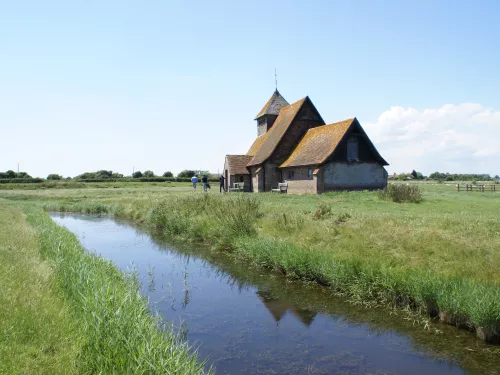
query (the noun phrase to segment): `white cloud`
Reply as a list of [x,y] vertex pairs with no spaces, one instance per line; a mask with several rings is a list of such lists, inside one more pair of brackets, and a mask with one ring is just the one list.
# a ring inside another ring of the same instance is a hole
[[493,175],[500,174],[500,111],[485,107],[475,103],[463,103],[458,105],[448,104],[438,108],[419,110],[412,108],[392,107],[381,114],[376,123],[365,123],[363,126],[377,148],[390,164],[388,168],[389,173],[396,172],[408,172],[414,169],[427,174],[437,171],[454,173],[489,173]]

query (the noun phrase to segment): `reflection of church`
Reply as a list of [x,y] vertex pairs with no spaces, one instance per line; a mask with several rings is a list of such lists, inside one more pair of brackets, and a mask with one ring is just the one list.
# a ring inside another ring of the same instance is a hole
[[259,297],[268,310],[272,315],[277,323],[278,323],[288,310],[295,316],[308,328],[316,316],[316,312],[311,311],[306,309],[302,309],[294,308],[291,303],[283,299],[278,298],[273,296],[271,292],[264,290],[258,290],[257,293]]

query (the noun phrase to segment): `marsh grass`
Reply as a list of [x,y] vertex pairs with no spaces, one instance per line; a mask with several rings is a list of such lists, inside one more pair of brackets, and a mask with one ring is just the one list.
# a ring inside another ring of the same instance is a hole
[[85,252],[74,235],[66,229],[58,226],[40,208],[29,206],[24,209],[29,221],[38,232],[40,250],[43,258],[53,266],[56,282],[73,308],[75,321],[79,322],[79,346],[78,357],[79,373],[124,374],[203,374],[203,363],[198,363],[196,355],[192,350],[174,331],[171,327],[163,326],[159,317],[152,314],[145,299],[141,296],[138,283],[134,275],[125,276],[110,262],[99,257]]
[[422,200],[422,194],[420,189],[418,185],[403,184],[395,183],[394,184],[390,184],[383,190],[379,191],[379,197],[382,199],[391,200],[397,203],[407,202],[418,203]]
[[233,243],[233,239],[242,236],[256,235],[256,221],[260,214],[259,209],[259,202],[255,197],[239,194],[232,197],[215,197],[207,195],[181,197],[153,202],[146,221],[151,228],[162,231],[166,235],[192,241],[209,241],[221,249],[230,249]]
[[76,364],[77,350],[79,339],[78,324],[71,319],[71,305],[64,297],[57,285],[52,267],[40,258],[35,231],[26,223],[20,208],[0,202],[0,374],[36,374],[40,373],[55,374],[73,374],[77,372]]
[[218,249],[233,252],[236,258],[253,265],[279,270],[289,277],[311,280],[324,284],[356,304],[394,306],[435,316],[443,312],[450,323],[471,328],[487,327],[499,333],[500,311],[498,293],[500,258],[500,221],[497,214],[500,207],[499,196],[491,193],[457,194],[455,186],[448,184],[426,184],[418,186],[423,198],[419,204],[400,204],[379,197],[377,192],[340,192],[314,196],[231,194],[216,197],[211,194],[193,193],[188,189],[154,189],[77,191],[15,192],[3,195],[17,201],[28,200],[32,203],[62,204],[72,212],[100,203],[107,208],[109,214],[131,218],[176,239],[209,244]]

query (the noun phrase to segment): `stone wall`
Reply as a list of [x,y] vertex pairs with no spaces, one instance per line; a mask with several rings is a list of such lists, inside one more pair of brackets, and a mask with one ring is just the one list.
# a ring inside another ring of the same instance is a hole
[[375,163],[356,163],[332,162],[325,165],[323,169],[323,175],[324,191],[335,190],[379,189],[384,188],[387,184],[387,173],[385,169],[382,165]]
[[[284,182],[288,182],[288,194],[315,194],[319,191],[317,190],[318,182],[317,176],[312,175],[312,173],[316,168],[304,167],[297,167],[293,168],[289,168],[283,169],[283,176]],[[288,177],[288,171],[293,171],[294,175],[290,180]],[[311,177],[309,177],[309,168],[311,171]]]

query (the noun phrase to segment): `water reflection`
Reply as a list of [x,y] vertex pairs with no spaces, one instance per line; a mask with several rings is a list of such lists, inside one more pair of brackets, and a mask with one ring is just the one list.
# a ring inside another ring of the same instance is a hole
[[329,290],[316,285],[286,280],[278,274],[261,270],[250,269],[246,264],[236,262],[226,255],[201,248],[171,248],[160,235],[151,236],[124,223],[105,218],[98,219],[87,215],[69,216],[54,215],[56,221],[66,226],[77,234],[86,248],[95,250],[116,263],[119,268],[126,269],[133,261],[143,285],[143,293],[147,295],[152,305],[166,320],[175,322],[182,329],[188,340],[199,344],[199,353],[215,365],[219,374],[336,374],[422,374],[500,374],[499,355],[487,352],[492,348],[479,341],[470,333],[436,323],[427,330],[402,316],[391,315],[385,310],[357,307],[333,296]]

